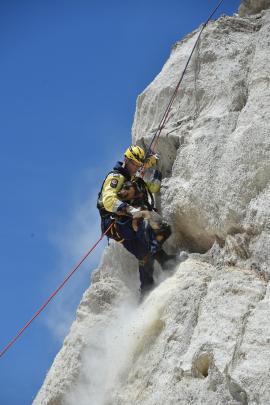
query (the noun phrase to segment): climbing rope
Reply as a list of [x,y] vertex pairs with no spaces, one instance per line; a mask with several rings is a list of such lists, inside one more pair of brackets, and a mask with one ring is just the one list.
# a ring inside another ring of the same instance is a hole
[[156,152],[157,152],[157,147],[160,135],[168,120],[169,114],[169,113],[174,102],[178,91],[183,79],[186,72],[191,59],[194,52],[200,39],[202,33],[205,28],[212,17],[218,9],[223,2],[225,0],[220,0],[219,2],[212,12],[208,18],[205,23],[203,23],[202,27],[191,51],[185,66],[180,78],[176,86],[167,106],[162,117],[157,129],[153,136],[153,137],[147,151],[146,156],[146,157],[150,155],[151,151]]
[[75,267],[66,277],[64,280],[57,288],[48,298],[44,303],[38,310],[34,315],[25,325],[14,337],[0,353],[0,357],[2,357],[5,353],[15,342],[29,326],[34,320],[49,303],[55,296],[63,287],[71,277],[78,269],[81,265],[96,247],[103,238],[109,231],[113,225],[114,223],[113,221],[112,223],[105,231],[97,241],[89,250],[83,257]]

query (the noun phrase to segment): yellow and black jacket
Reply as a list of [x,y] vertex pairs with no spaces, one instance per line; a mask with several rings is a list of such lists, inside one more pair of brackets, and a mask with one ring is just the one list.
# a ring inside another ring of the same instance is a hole
[[[107,175],[104,181],[98,196],[97,207],[99,209],[101,217],[109,215],[117,215],[128,204],[133,205],[132,202],[126,201],[124,202],[119,198],[118,193],[122,188],[125,182],[134,180],[135,178],[131,179],[129,172],[124,168],[122,162],[117,162],[112,172]],[[144,202],[147,206],[147,195],[150,196],[150,200],[153,200],[149,204],[148,209],[152,209],[154,205],[152,194],[158,192],[160,189],[160,180],[155,179],[155,180],[145,183],[141,178],[137,178],[139,186],[145,189],[145,195]]]

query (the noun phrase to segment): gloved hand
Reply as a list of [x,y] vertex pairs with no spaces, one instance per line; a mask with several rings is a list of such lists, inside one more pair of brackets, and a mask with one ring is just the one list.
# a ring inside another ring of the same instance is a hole
[[131,215],[133,219],[138,219],[140,218],[149,219],[151,214],[150,215],[150,211],[146,210],[141,210],[138,208],[133,207],[131,206],[127,206],[126,211],[127,213]]
[[150,153],[146,158],[144,164],[145,169],[147,169],[157,164],[157,162],[159,158],[159,157],[158,153],[150,152]]
[[150,219],[151,213],[150,211],[146,210],[142,210],[140,213],[142,218],[146,219]]
[[161,181],[162,179],[162,175],[161,171],[160,171],[156,169],[153,176],[153,180],[157,180]]

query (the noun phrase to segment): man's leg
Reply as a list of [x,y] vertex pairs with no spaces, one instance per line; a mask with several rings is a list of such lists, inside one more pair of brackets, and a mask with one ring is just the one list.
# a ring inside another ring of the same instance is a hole
[[149,254],[141,260],[139,260],[139,268],[141,287],[141,292],[144,293],[152,289],[154,285],[153,274],[154,268],[153,263],[154,265],[154,261],[151,254]]
[[145,245],[141,240],[136,238],[137,239],[123,241],[124,247],[138,259],[139,265],[140,284],[141,293],[152,288],[154,284],[153,275],[154,268],[153,265],[154,261],[152,255],[148,250]]
[[178,255],[170,255],[166,253],[163,249],[161,249],[155,253],[154,258],[154,259],[158,261],[163,270],[168,270],[174,266],[176,264]]
[[164,242],[168,239],[171,234],[171,229],[170,225],[165,222],[161,222],[158,227],[154,229],[150,226],[148,230],[150,246],[151,251],[154,259],[158,261],[161,266],[163,270],[168,270],[175,266],[178,260],[178,255],[170,255],[165,252],[162,247]]
[[146,237],[146,235],[143,222],[140,223],[139,228],[137,232],[134,231],[132,227],[131,220],[130,222],[118,224],[118,229],[119,233],[123,236],[124,240],[122,243],[124,247],[138,259],[139,263],[139,270],[141,286],[141,292],[151,289],[154,285],[153,274],[154,267],[153,266],[154,261],[150,249],[149,241]]

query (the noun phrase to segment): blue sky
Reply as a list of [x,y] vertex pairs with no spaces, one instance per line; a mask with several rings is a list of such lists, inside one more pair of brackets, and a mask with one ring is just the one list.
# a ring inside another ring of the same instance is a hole
[[[1,138],[0,161],[1,196],[0,203],[1,221],[0,234],[1,270],[0,317],[1,321],[0,350],[32,316],[83,254],[99,237],[98,214],[95,208],[96,195],[103,178],[131,141],[131,129],[135,108],[136,98],[158,73],[168,57],[173,44],[204,21],[218,2],[211,0],[135,0],[96,1],[0,0],[0,134]],[[0,403],[6,405],[29,405],[41,385],[67,331],[83,292],[89,285],[90,273],[97,265],[104,243],[74,277],[59,295],[0,360]],[[225,0],[215,18],[222,13],[231,15],[238,9],[239,0]]]

